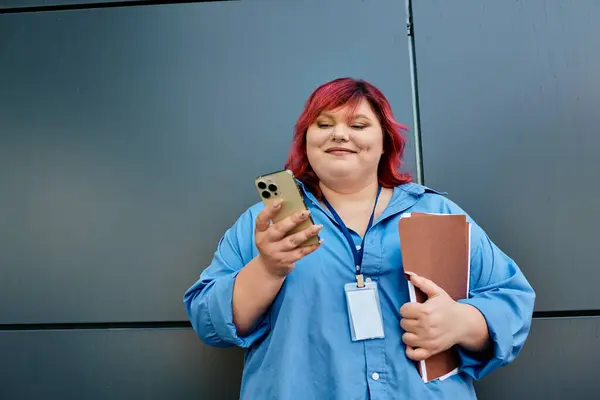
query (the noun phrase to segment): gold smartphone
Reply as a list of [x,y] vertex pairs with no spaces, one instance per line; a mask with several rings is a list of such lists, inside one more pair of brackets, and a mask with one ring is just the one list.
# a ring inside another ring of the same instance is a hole
[[[298,213],[307,209],[302,192],[297,183],[291,170],[283,170],[259,176],[255,180],[255,185],[263,202],[266,207],[270,206],[273,202],[279,199],[283,199],[283,203],[280,210],[273,219],[273,223],[280,221],[296,213]],[[313,226],[314,222],[310,214],[309,217],[290,231],[286,236],[293,234]],[[319,243],[320,239],[318,235],[310,238],[299,246],[307,246]]]

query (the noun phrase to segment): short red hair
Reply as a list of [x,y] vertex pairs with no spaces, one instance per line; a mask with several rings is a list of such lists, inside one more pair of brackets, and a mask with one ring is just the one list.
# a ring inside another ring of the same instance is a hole
[[306,133],[310,125],[314,123],[321,112],[333,110],[343,106],[348,106],[354,109],[362,100],[366,99],[379,120],[384,135],[383,152],[378,169],[378,180],[383,187],[390,188],[412,181],[410,174],[399,172],[406,143],[402,133],[409,129],[394,119],[390,104],[382,92],[373,85],[363,80],[348,78],[339,78],[321,85],[311,94],[306,103],[303,111],[296,122],[293,140],[285,168],[290,169],[298,179],[304,183],[313,194],[320,198],[322,194],[318,185],[319,180],[308,161],[306,146]]

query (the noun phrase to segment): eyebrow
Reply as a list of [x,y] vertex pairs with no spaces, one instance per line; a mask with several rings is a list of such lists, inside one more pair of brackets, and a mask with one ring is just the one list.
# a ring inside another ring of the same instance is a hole
[[[371,120],[369,117],[364,114],[358,114],[351,116],[354,119],[365,118],[363,119]],[[319,116],[320,117],[324,117],[332,119],[334,119],[334,117],[330,114],[326,112],[322,112]]]

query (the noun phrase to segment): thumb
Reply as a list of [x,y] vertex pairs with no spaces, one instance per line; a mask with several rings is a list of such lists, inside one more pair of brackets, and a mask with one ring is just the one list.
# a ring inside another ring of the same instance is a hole
[[426,278],[417,275],[411,274],[411,283],[418,288],[430,298],[433,297],[438,296],[446,293],[443,289],[437,285],[432,281]]

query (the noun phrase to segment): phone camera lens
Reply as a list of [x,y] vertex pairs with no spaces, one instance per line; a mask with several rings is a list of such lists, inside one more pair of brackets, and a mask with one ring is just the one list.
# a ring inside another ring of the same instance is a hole
[[266,189],[267,185],[266,186],[265,182],[259,181],[257,185],[259,189],[263,190]]
[[270,184],[268,187],[270,191],[275,192],[278,190],[277,186],[274,184]]
[[262,194],[263,198],[267,199],[271,196],[270,192],[266,191],[263,191]]

